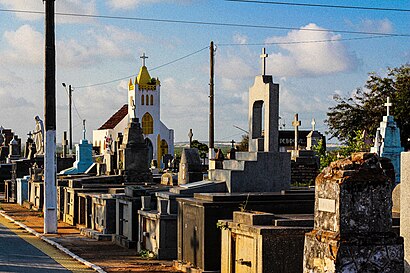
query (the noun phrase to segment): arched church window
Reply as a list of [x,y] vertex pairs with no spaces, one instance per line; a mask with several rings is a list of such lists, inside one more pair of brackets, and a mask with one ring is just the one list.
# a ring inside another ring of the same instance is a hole
[[153,120],[152,116],[148,113],[145,113],[142,118],[142,124],[143,134],[147,135],[148,134],[153,134]]
[[146,95],[146,105],[149,105],[149,95]]
[[154,99],[152,94],[150,97],[150,105],[153,105],[153,101]]
[[160,147],[162,156],[166,154],[168,154],[168,142],[167,144],[166,140],[162,139],[161,142]]
[[144,95],[142,95],[141,98],[141,105],[144,105]]

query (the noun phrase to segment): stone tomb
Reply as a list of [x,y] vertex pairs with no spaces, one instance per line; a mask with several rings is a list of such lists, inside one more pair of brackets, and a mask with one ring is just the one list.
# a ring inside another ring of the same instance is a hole
[[233,216],[233,221],[219,220],[218,225],[222,232],[221,267],[221,273],[251,272],[290,273],[302,272],[304,235],[307,232],[313,227],[313,215],[284,215],[261,212],[246,212],[234,211]]
[[203,180],[202,166],[200,156],[198,150],[195,148],[189,148],[191,149],[183,148],[181,155],[181,160],[179,164],[178,183],[180,185]]
[[235,153],[235,159],[223,160],[223,169],[218,169],[210,163],[210,169],[208,175],[210,180],[225,181],[229,192],[233,193],[238,192],[271,192],[289,189],[291,180],[291,165],[290,154],[286,152],[279,152],[279,146],[278,142],[279,138],[278,124],[279,114],[279,84],[273,83],[273,76],[261,75],[256,77],[254,84],[249,90],[249,152],[239,152]]
[[410,152],[402,152],[401,155],[401,183],[397,186],[400,186],[400,234],[404,239],[404,258],[405,272],[410,273],[410,204]]
[[314,195],[313,191],[285,191],[281,193],[217,193],[195,194],[193,198],[183,198],[177,199],[178,203],[178,222],[177,226],[178,230],[178,261],[175,265],[178,269],[188,272],[194,268],[200,272],[219,272],[221,269],[221,231],[217,226],[218,220],[225,219],[232,219],[232,212],[242,210],[253,210],[281,214],[306,214],[313,213],[314,203]]
[[144,204],[144,208],[149,210],[156,200],[155,195],[158,192],[169,190],[169,187],[158,185],[144,185],[142,186],[127,186],[125,189],[125,193],[116,195],[116,223],[115,242],[123,247],[132,248],[137,247],[138,235],[139,231],[140,231],[138,210],[143,207],[143,200],[149,204]]
[[[387,176],[384,168],[377,155],[369,153],[354,153],[350,158],[334,162],[319,175],[316,180],[314,230],[306,234],[305,238],[304,261],[303,273],[344,272],[359,272],[363,273],[378,272],[403,272],[403,239],[392,232],[392,201],[391,196],[394,183],[393,177]],[[393,169],[391,163],[389,168]]]

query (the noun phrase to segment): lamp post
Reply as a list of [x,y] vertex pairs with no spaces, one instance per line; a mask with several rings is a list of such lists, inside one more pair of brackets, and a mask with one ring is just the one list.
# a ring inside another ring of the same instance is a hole
[[67,90],[67,85],[64,83],[62,83],[62,85],[66,90],[68,93],[68,116],[69,124],[68,122],[69,138],[69,154],[72,154],[72,92],[73,90],[71,85],[68,86],[68,90]]

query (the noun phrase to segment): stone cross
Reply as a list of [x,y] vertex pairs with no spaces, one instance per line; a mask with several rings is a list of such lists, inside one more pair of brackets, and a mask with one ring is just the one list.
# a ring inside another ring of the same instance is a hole
[[268,54],[266,54],[266,48],[263,48],[262,51],[262,55],[261,53],[260,57],[262,60],[262,75],[265,75],[266,73],[266,59],[268,56]]
[[191,149],[192,143],[193,134],[192,129],[190,129],[188,134],[189,140],[189,144]]
[[145,59],[149,58],[145,55],[145,54],[144,52],[142,56],[139,57],[142,59],[142,66],[145,66]]
[[315,131],[315,127],[316,123],[315,119],[313,118],[311,123],[312,127],[312,131]]
[[296,113],[294,117],[294,121],[292,122],[292,126],[296,127],[295,128],[295,150],[298,150],[298,127],[301,126],[301,121],[298,120],[298,114]]
[[390,107],[393,105],[390,101],[390,97],[387,97],[387,103],[386,103],[383,105],[387,107],[387,116],[390,116]]
[[84,118],[83,123],[83,139],[86,139],[86,121]]

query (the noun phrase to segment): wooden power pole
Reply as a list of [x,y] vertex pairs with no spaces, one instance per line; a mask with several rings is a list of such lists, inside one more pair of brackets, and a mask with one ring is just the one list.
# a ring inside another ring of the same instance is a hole
[[213,159],[214,157],[214,44],[211,40],[210,47],[210,93],[209,97],[210,101],[209,122],[209,159]]
[[45,144],[44,167],[44,233],[57,233],[57,215],[56,180],[56,171],[55,167],[56,155],[56,109],[55,86],[55,43],[54,4],[55,0],[45,0],[45,106],[44,115],[45,125]]

